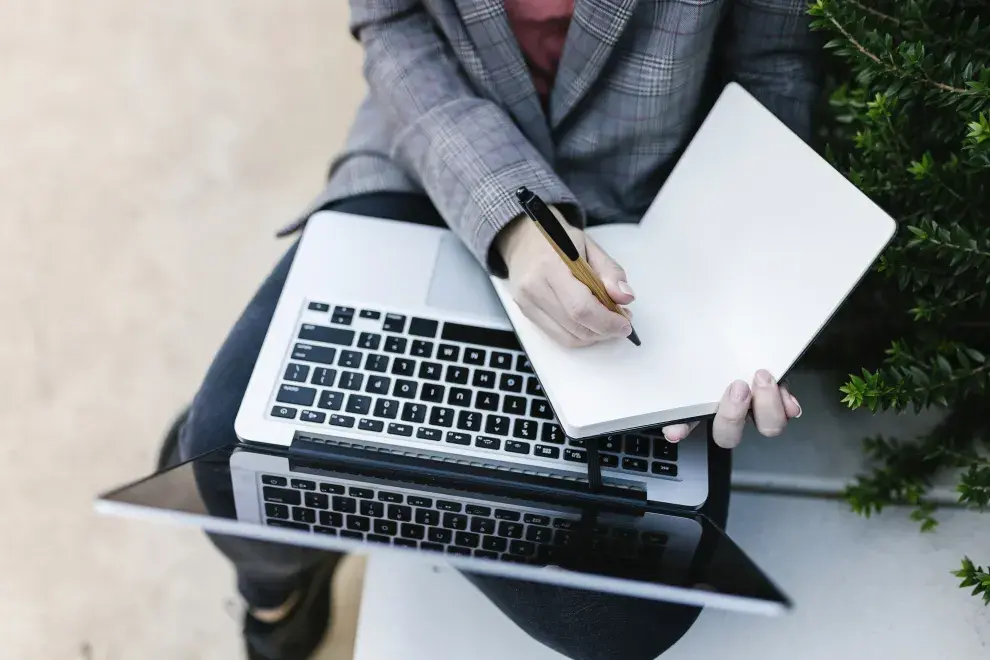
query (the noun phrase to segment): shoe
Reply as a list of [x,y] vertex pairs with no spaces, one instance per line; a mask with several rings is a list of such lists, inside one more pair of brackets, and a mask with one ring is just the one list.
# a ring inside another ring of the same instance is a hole
[[157,470],[161,471],[179,462],[179,441],[180,433],[189,415],[189,408],[187,407],[176,417],[168,431],[159,452],[157,463]]
[[334,555],[318,566],[313,572],[313,577],[305,582],[306,586],[292,610],[280,621],[273,623],[262,622],[251,615],[250,610],[245,613],[243,630],[248,660],[308,660],[323,641],[330,626],[332,578],[338,562],[342,555]]

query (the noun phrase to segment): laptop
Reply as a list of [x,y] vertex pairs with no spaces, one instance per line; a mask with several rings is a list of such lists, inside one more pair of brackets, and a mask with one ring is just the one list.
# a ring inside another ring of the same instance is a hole
[[450,472],[410,469],[390,463],[387,455],[371,454],[373,461],[346,452],[290,451],[283,448],[239,445],[213,451],[98,497],[97,510],[103,513],[193,525],[210,532],[336,552],[399,553],[434,564],[441,563],[467,572],[759,615],[778,615],[788,611],[792,603],[726,535],[701,514],[646,505],[645,500],[607,496],[595,499],[578,490],[573,497],[525,480],[503,482],[471,480]]

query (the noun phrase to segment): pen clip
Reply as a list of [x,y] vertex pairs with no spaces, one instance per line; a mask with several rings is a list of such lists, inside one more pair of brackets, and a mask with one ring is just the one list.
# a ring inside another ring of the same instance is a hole
[[517,199],[525,212],[530,218],[541,226],[546,233],[562,252],[572,261],[576,261],[580,258],[580,254],[567,232],[549,207],[535,193],[524,187],[520,187],[516,192]]

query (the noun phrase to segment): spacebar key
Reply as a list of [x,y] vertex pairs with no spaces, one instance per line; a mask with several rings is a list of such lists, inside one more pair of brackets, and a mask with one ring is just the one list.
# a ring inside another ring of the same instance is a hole
[[303,340],[349,346],[353,343],[355,332],[351,330],[347,330],[310,324],[303,324],[300,330],[298,337]]

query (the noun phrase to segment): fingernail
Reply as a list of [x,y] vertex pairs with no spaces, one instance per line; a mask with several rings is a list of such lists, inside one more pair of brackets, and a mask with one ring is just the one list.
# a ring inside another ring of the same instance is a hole
[[757,384],[765,386],[774,384],[774,380],[772,376],[768,371],[764,370],[760,370],[756,372],[755,376]]
[[730,395],[733,400],[741,402],[745,400],[749,393],[746,383],[740,380],[737,380],[732,383],[730,390]]
[[635,293],[627,282],[621,279],[618,283],[618,289],[623,293],[631,297],[635,297]]
[[803,413],[803,409],[798,401],[794,396],[789,394],[791,402],[797,407],[798,411],[794,418],[800,418]]
[[665,440],[671,443],[675,443],[679,442],[680,438],[673,437],[673,436],[669,434],[667,430],[663,430],[663,433]]

